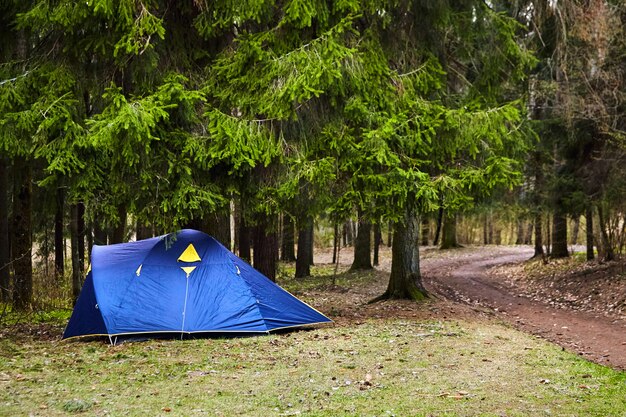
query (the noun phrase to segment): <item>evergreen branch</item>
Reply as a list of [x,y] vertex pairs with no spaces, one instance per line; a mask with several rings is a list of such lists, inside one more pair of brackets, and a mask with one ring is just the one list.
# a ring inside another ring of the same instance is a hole
[[13,78],[0,81],[0,86],[6,83],[12,82],[17,80],[20,78],[25,77],[30,74],[31,71],[26,71],[26,72]]

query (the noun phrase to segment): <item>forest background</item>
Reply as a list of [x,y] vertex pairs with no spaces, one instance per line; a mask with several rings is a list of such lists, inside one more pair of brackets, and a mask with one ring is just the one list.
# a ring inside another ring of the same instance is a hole
[[80,291],[90,246],[145,238],[189,227],[208,232],[274,280],[279,259],[296,262],[295,277],[309,276],[314,244],[334,246],[335,261],[341,245],[355,245],[353,269],[367,269],[377,262],[377,247],[384,241],[392,246],[392,265],[388,288],[379,298],[422,298],[426,295],[419,269],[419,245],[435,244],[447,248],[461,243],[534,244],[536,256],[568,257],[568,244],[586,244],[586,258],[610,260],[622,255],[626,245],[626,135],[626,4],[622,1],[340,1],[242,1],[92,0],[81,2],[61,0],[22,1],[4,0],[0,6],[0,290],[5,312],[70,307]]

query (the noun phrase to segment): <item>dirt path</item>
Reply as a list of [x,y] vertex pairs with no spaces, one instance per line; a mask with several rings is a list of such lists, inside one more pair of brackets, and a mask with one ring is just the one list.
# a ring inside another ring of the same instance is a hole
[[444,297],[471,305],[478,309],[492,311],[501,318],[519,328],[545,338],[594,362],[624,370],[626,369],[626,322],[584,312],[557,308],[529,298],[519,295],[515,288],[505,283],[489,272],[490,268],[498,265],[521,262],[530,258],[533,249],[516,247],[502,247],[487,251],[459,251],[458,256],[432,257],[425,256],[422,267],[426,284],[431,291]]

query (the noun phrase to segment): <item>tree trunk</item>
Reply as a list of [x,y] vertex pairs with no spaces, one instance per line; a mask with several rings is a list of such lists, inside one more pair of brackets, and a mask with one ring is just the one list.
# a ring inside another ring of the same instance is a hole
[[574,226],[573,224],[572,233],[571,242],[572,246],[577,244],[579,231],[580,225],[580,216],[577,215],[573,220]]
[[483,243],[484,245],[488,245],[489,244],[488,229],[488,216],[486,212],[483,217]]
[[387,243],[387,247],[391,248],[392,244],[393,236],[393,226],[392,222],[389,222],[388,227]]
[[518,245],[522,245],[524,242],[524,222],[522,219],[518,219],[517,222],[517,230],[515,244]]
[[595,259],[594,248],[593,222],[593,207],[591,203],[588,203],[585,214],[586,220],[586,259],[589,261]]
[[422,215],[421,228],[421,243],[419,243],[423,246],[428,246],[429,240],[429,234],[430,230],[429,229],[430,223],[428,218],[426,215]]
[[151,238],[153,235],[152,228],[144,223],[140,221],[137,221],[136,228],[136,240],[142,240]]
[[9,223],[9,197],[10,199],[8,178],[9,174],[9,163],[8,159],[0,156],[0,301],[7,302],[10,300],[10,246]]
[[64,274],[64,246],[65,242],[64,237],[64,190],[62,187],[58,187],[56,191],[56,201],[54,225],[55,269],[55,276],[58,284],[60,284]]
[[569,256],[568,246],[567,245],[567,219],[566,215],[557,209],[553,216],[552,250],[550,256],[553,258],[564,258]]
[[339,225],[336,221],[334,224],[333,253],[332,263],[336,265],[337,262],[339,247],[340,238],[339,233]]
[[82,276],[84,269],[80,259],[80,249],[81,243],[79,225],[80,210],[77,204],[72,204],[70,210],[70,238],[71,242],[72,280],[72,290],[73,302],[75,303],[80,293],[82,285]]
[[607,223],[602,205],[603,204],[598,204],[597,211],[598,209],[599,222],[600,234],[602,243],[604,258],[605,261],[611,261],[615,259],[615,255],[607,231]]
[[276,232],[273,227],[273,219],[266,217],[260,221],[255,229],[253,246],[254,250],[253,255],[254,268],[272,281],[276,282],[276,275],[278,255],[278,237]]
[[19,157],[14,162],[14,177],[15,189],[13,199],[13,219],[12,236],[13,240],[12,249],[13,255],[12,259],[14,274],[13,305],[16,309],[21,310],[27,309],[32,301],[33,282],[32,278],[32,228],[31,219],[32,197],[32,167],[29,161]]
[[374,250],[373,265],[378,267],[379,263],[379,248],[382,241],[382,236],[380,228],[380,224],[379,222],[375,224],[374,225]]
[[439,240],[441,233],[442,226],[444,214],[444,210],[441,206],[438,211],[435,234],[433,242],[433,245],[436,246],[439,244]]
[[312,218],[306,218],[298,224],[298,237],[297,254],[296,265],[295,278],[302,278],[310,276],[310,272],[311,260],[309,259],[311,252],[310,248],[312,245],[312,237],[310,233],[310,225],[313,221]]
[[446,249],[455,248],[459,247],[456,237],[456,213],[448,213],[445,217],[442,230],[442,240],[441,249]]
[[105,229],[101,227],[99,222],[98,219],[94,219],[93,226],[94,224],[94,244],[97,245],[107,245],[108,241],[107,240],[107,233]]
[[82,277],[84,272],[85,258],[85,238],[86,234],[85,219],[85,207],[83,202],[77,202],[77,221],[78,243],[77,250],[78,248],[78,254],[80,273],[81,287],[82,285]]
[[533,236],[534,225],[532,221],[529,221],[527,227],[524,239],[524,244],[526,245],[530,245],[532,242],[532,234]]
[[201,222],[201,224],[203,231],[210,235],[220,242],[223,245],[230,250],[231,246],[230,215],[230,206],[219,208],[216,212],[205,214]]
[[110,237],[110,243],[113,244],[121,243],[125,242],[126,236],[126,230],[127,212],[125,206],[118,206],[118,212],[119,220],[118,224],[114,227],[112,235]]
[[248,225],[242,212],[241,214],[239,224],[239,228],[238,232],[239,238],[238,237],[239,245],[239,257],[251,264],[251,229]]
[[354,257],[352,265],[350,269],[353,270],[363,270],[372,269],[371,256],[371,223],[363,218],[363,214],[359,209],[358,230],[354,248]]
[[314,250],[315,242],[314,237],[315,239],[314,230],[314,220],[312,219],[309,226],[309,232],[308,230],[310,242],[309,251],[309,265],[312,266],[314,265]]
[[373,302],[384,299],[405,299],[420,300],[428,297],[428,294],[423,285],[420,271],[419,248],[418,244],[420,235],[419,228],[419,222],[415,208],[411,205],[407,205],[403,222],[399,222],[395,224],[392,251],[392,261],[391,272],[388,287],[385,293],[371,301]]
[[344,239],[345,243],[344,246],[352,246],[353,244],[353,229],[351,224],[351,220],[349,220],[345,222],[344,227]]
[[296,259],[294,245],[295,247],[295,226],[292,218],[289,214],[284,214],[283,217],[282,238],[281,251],[281,260],[285,262],[294,262]]

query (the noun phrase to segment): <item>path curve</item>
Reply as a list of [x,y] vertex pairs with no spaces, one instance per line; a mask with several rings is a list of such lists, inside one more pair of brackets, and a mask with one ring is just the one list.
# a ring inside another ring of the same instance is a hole
[[626,370],[626,322],[584,312],[554,307],[518,294],[515,287],[498,280],[497,276],[488,273],[490,268],[505,264],[523,262],[532,256],[532,250],[526,246],[474,252],[449,259],[425,259],[422,266],[425,282],[430,291],[452,300],[469,304],[477,308],[486,309],[493,312],[519,329],[538,335],[582,356],[589,360],[618,369]]

